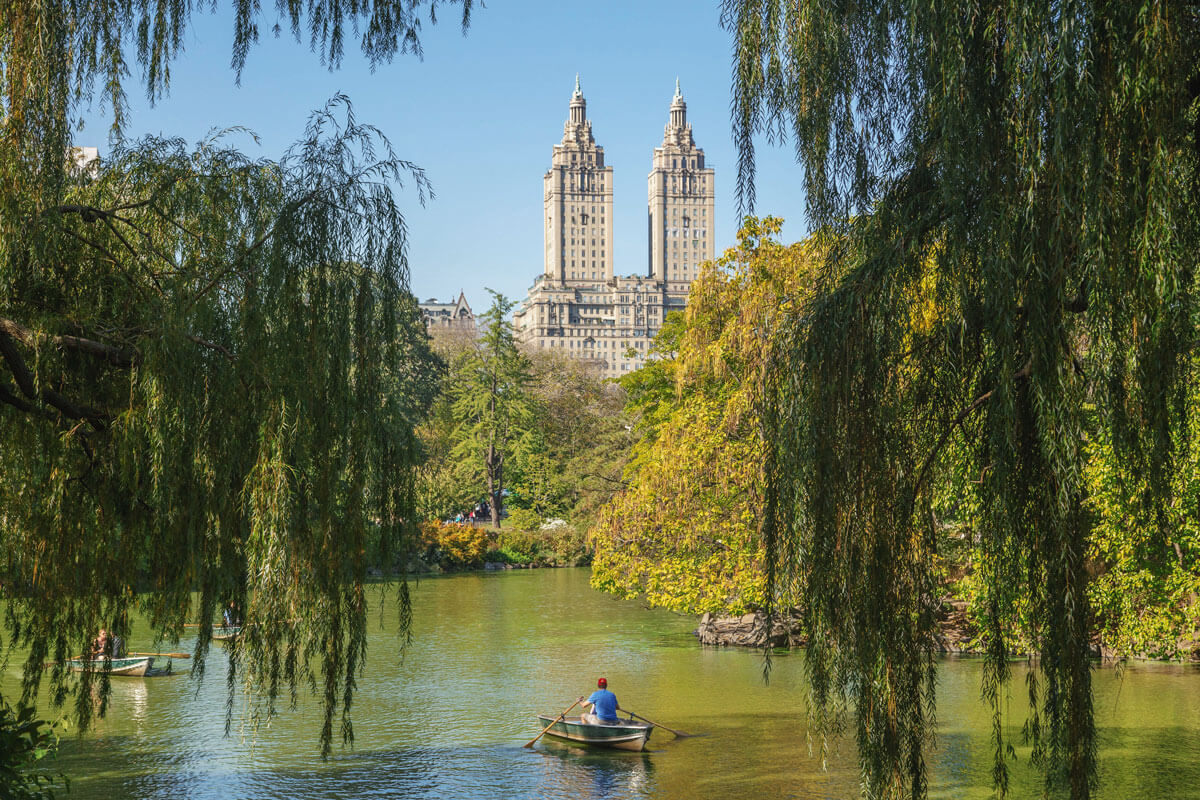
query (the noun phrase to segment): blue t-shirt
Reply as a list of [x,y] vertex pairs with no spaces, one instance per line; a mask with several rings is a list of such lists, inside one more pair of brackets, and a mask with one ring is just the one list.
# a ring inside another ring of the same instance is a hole
[[589,696],[586,702],[594,704],[593,711],[600,720],[604,722],[616,722],[618,718],[616,713],[618,705],[617,699],[614,693],[605,689],[598,689]]

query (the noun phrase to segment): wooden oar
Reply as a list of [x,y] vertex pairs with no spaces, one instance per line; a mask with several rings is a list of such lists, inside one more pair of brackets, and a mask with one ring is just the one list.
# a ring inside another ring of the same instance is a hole
[[128,656],[140,657],[151,656],[155,657],[178,658],[183,659],[190,658],[190,654],[186,653],[164,653],[136,652],[130,651],[125,654]]
[[552,727],[565,717],[565,715],[575,707],[583,699],[580,698],[575,701],[559,715],[536,736],[529,742],[522,747],[526,748],[530,748]]
[[676,737],[683,738],[694,736],[695,734],[687,733],[673,729],[644,717],[626,709],[621,709],[630,714],[631,717],[635,717],[647,723],[673,733]]
[[81,661],[85,658],[81,655],[79,656],[69,657],[62,662],[54,661],[47,661],[43,662],[43,667],[46,668],[52,667],[60,663],[67,663],[71,661]]

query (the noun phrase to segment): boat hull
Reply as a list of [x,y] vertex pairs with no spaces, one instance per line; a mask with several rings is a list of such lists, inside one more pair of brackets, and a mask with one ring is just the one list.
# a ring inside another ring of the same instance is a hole
[[[91,669],[95,672],[102,672],[108,667],[109,674],[113,676],[142,677],[146,676],[152,669],[154,661],[154,657],[135,657],[110,659],[101,655],[91,661]],[[85,662],[81,660],[72,660],[67,662],[67,668],[73,672],[83,672],[86,668]]]
[[235,638],[239,636],[241,632],[241,626],[214,626],[212,632],[212,639],[218,641],[227,641]]
[[634,722],[630,720],[622,720],[617,724],[590,724],[581,722],[580,717],[557,718],[543,715],[538,715],[543,727],[554,724],[546,731],[546,735],[573,742],[595,746],[634,751],[641,751],[645,748],[653,726]]

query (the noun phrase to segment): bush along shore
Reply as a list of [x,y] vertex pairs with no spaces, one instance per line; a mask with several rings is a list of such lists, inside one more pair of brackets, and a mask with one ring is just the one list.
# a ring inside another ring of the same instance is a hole
[[430,521],[420,525],[420,541],[406,568],[410,574],[435,574],[451,572],[521,568],[584,566],[590,563],[591,557],[584,535],[573,526],[561,520],[550,520],[527,528],[515,527],[499,529],[464,523]]

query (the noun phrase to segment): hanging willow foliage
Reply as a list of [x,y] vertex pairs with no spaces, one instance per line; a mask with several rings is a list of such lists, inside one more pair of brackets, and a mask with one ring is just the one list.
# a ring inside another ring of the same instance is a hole
[[[406,229],[392,192],[408,182],[423,201],[430,191],[422,171],[395,156],[381,132],[358,123],[344,96],[313,114],[301,140],[278,161],[252,161],[225,144],[231,132],[214,135],[190,152],[180,140],[152,138],[117,146],[103,161],[80,165],[71,157],[70,124],[98,77],[124,124],[125,49],[135,47],[151,98],[160,95],[192,15],[194,4],[0,0],[0,365],[0,588],[8,646],[26,646],[24,701],[48,690],[55,704],[73,698],[83,726],[107,703],[108,676],[96,671],[68,684],[61,662],[87,648],[100,627],[127,637],[133,611],[143,612],[157,635],[177,640],[186,621],[201,621],[193,671],[202,674],[215,613],[232,601],[247,625],[231,656],[229,709],[239,688],[245,689],[257,720],[274,714],[278,699],[308,682],[323,700],[322,751],[328,753],[337,723],[344,741],[353,740],[349,714],[365,651],[367,565],[400,563],[413,508],[413,468],[419,451],[412,431],[432,400],[431,359],[416,303],[407,289]],[[295,31],[308,19],[314,47],[332,67],[340,61],[345,25],[364,25],[363,49],[373,61],[418,49],[418,0],[373,3],[280,5]],[[235,67],[256,37],[257,3],[235,8]],[[401,618],[407,620],[407,591],[400,591]],[[42,664],[57,661],[43,686]]]
[[[934,496],[964,474],[978,483],[977,531],[989,644],[984,690],[995,710],[996,786],[1008,787],[1001,701],[1009,674],[1003,629],[1021,604],[1033,620],[1037,660],[1028,685],[1034,711],[1026,726],[1050,786],[1089,798],[1096,781],[1085,561],[1092,523],[1085,511],[1084,431],[1090,424],[1106,430],[1119,457],[1145,478],[1147,509],[1166,496],[1188,392],[1188,352],[1195,346],[1200,22],[1195,3],[1112,0],[841,3],[817,0],[725,0],[722,21],[735,40],[733,118],[743,202],[753,204],[755,137],[791,141],[802,168],[811,223],[833,239],[812,313],[793,321],[776,352],[764,415],[769,435],[766,537],[772,581],[802,579],[811,642],[808,661],[815,704],[830,725],[851,706],[867,797],[925,797],[927,786],[925,751],[934,734]],[[1160,514],[1159,546],[1169,554]]]

